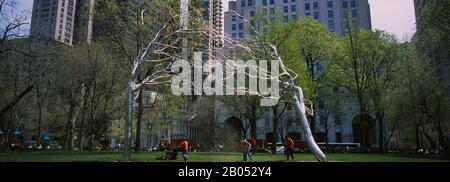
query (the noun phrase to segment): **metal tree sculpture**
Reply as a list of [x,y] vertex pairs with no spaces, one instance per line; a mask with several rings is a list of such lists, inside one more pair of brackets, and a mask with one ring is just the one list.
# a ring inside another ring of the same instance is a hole
[[[180,0],[180,14],[171,19],[179,19],[181,28],[161,38],[161,33],[169,23],[167,23],[158,31],[154,37],[140,52],[138,56],[134,59],[127,87],[128,107],[128,115],[125,125],[125,142],[124,161],[129,161],[131,148],[132,134],[131,126],[133,110],[133,103],[135,99],[134,93],[142,89],[144,85],[149,85],[164,84],[169,82],[173,75],[166,67],[161,67],[145,78],[142,82],[136,83],[137,71],[140,65],[146,62],[157,63],[168,66],[167,61],[179,59],[188,60],[189,56],[187,55],[190,50],[196,50],[204,48],[204,42],[197,43],[190,42],[188,45],[186,36],[195,36],[208,39],[208,42],[219,42],[226,46],[222,47],[222,45],[213,47],[208,46],[209,59],[219,61],[227,66],[236,67],[235,63],[227,60],[239,60],[246,56],[254,60],[257,58],[255,52],[261,51],[268,55],[272,55],[277,60],[281,74],[287,76],[288,80],[283,82],[278,76],[276,81],[283,84],[283,89],[287,90],[290,94],[295,106],[297,114],[299,115],[309,149],[313,152],[317,160],[321,162],[326,162],[327,160],[325,155],[316,143],[314,139],[306,117],[306,108],[304,102],[302,89],[294,84],[294,77],[288,71],[289,69],[285,67],[276,47],[266,42],[262,41],[261,37],[253,28],[249,23],[247,23],[251,29],[260,39],[256,41],[239,41],[224,34],[212,33],[217,31],[217,27],[211,26],[211,23],[218,23],[216,22],[210,22],[206,24],[200,24],[200,26],[190,30],[187,24],[189,15],[188,8],[188,0]],[[273,75],[265,70],[259,70],[258,75],[264,79],[274,79]],[[163,55],[165,58],[157,60],[144,60],[148,53],[155,55]],[[165,38],[173,38],[169,43],[161,43]],[[247,94],[255,91],[244,88]],[[173,49],[179,50],[171,52],[166,50]],[[249,77],[254,77],[255,75],[244,74]],[[261,97],[265,97],[263,94],[257,93]],[[220,78],[226,80],[230,78]],[[191,85],[196,89],[194,84]],[[162,82],[160,78],[164,78]]]

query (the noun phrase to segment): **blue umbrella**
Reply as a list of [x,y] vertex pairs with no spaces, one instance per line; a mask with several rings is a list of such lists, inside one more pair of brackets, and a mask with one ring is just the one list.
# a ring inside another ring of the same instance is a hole
[[48,135],[46,133],[42,138],[43,141],[49,141],[50,139]]
[[14,132],[15,135],[20,135],[21,133],[20,129],[18,128],[16,128],[16,130]]

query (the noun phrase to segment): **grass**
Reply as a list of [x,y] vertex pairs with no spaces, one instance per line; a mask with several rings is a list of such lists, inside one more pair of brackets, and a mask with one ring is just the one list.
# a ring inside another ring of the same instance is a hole
[[[122,153],[118,152],[88,152],[66,151],[50,151],[46,152],[0,152],[0,162],[111,162],[120,161],[122,157]],[[382,154],[327,154],[329,161],[334,162],[450,162],[449,160],[434,159],[421,157],[400,155]],[[242,155],[239,153],[210,153],[200,152],[198,153],[190,153],[190,157],[189,161],[194,162],[242,162]],[[156,160],[157,157],[164,154],[161,152],[140,152],[131,155],[132,160],[138,162],[174,162],[176,161],[168,161]],[[279,155],[263,154],[258,153],[253,156],[253,161],[262,162],[285,162],[285,156],[278,154]],[[296,162],[314,162],[315,160],[313,154],[303,153],[297,153],[294,157]],[[183,160],[179,159],[175,162],[181,162]]]

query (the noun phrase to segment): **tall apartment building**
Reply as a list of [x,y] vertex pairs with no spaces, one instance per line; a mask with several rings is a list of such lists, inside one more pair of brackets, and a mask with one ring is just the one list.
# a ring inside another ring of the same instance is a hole
[[31,36],[40,36],[49,38],[68,45],[72,45],[73,41],[73,33],[75,17],[76,6],[77,0],[34,0],[33,7],[31,27]]
[[31,27],[31,35],[36,36],[40,36],[52,39],[65,44],[70,45],[79,42],[85,42],[90,43],[92,39],[95,0],[34,0]]
[[89,44],[92,41],[94,21],[93,22],[94,16],[95,5],[96,1],[94,0],[78,0],[76,6],[76,14],[74,23],[73,42],[77,43],[78,42],[85,42]]
[[254,16],[258,13],[269,20],[277,18],[283,22],[287,22],[302,18],[309,16],[323,23],[331,31],[341,35],[345,34],[345,24],[346,20],[351,20],[354,25],[367,29],[372,29],[371,25],[370,6],[367,0],[238,0],[229,2],[229,11],[225,13],[225,32],[233,37],[240,38],[245,38],[246,33],[245,28],[246,25],[233,14],[233,11],[248,20],[252,20]]
[[202,4],[203,12],[202,18],[208,23],[209,30],[208,34],[208,53],[209,55],[214,57],[215,55],[216,49],[222,47],[223,43],[222,37],[223,31],[223,11],[222,0],[202,0]]

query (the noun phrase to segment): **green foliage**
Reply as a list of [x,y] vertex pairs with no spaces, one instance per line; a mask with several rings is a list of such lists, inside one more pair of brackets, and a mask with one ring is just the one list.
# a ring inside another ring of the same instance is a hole
[[445,51],[447,52],[447,60],[448,58],[448,51],[450,48],[450,23],[449,18],[450,0],[439,0],[437,1],[429,1],[422,11],[420,15],[417,19],[417,32],[416,34],[417,38],[416,43],[418,47],[419,51],[428,52],[429,58],[431,58],[439,56],[440,52]]

